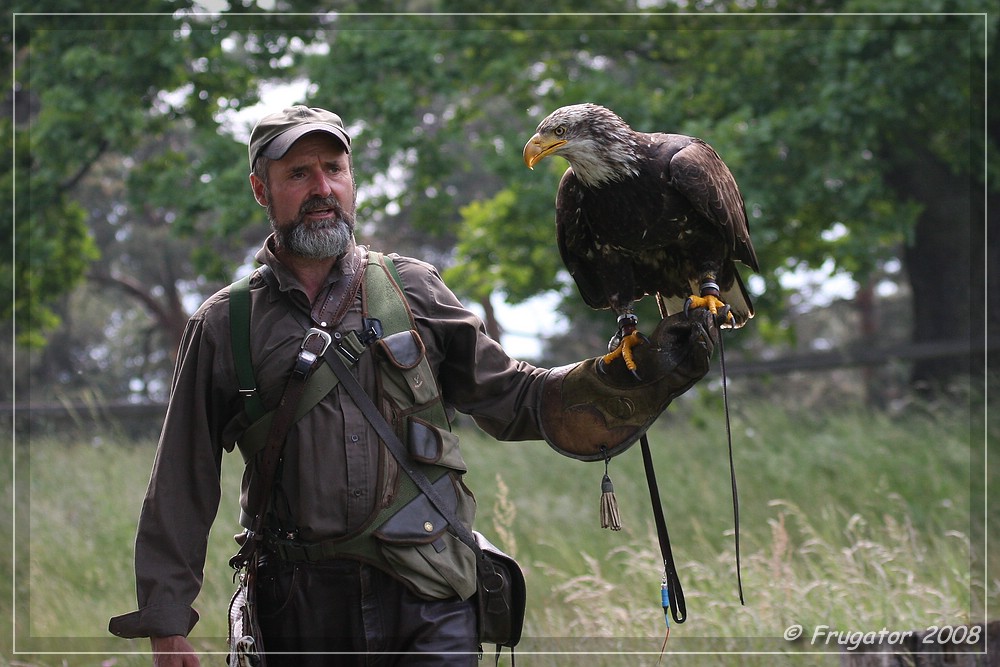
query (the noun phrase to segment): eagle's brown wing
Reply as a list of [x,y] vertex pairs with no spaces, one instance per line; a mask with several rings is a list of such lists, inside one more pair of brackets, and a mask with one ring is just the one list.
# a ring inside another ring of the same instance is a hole
[[713,148],[701,140],[695,139],[691,144],[677,152],[671,160],[670,165],[673,186],[690,201],[694,208],[708,220],[718,225],[731,249],[734,257],[758,273],[759,265],[750,238],[744,202],[735,179],[726,165]]

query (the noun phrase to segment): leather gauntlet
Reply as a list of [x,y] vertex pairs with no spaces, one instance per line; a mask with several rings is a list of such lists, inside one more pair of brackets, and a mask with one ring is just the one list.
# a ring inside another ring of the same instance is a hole
[[640,379],[631,373],[620,358],[604,366],[599,357],[551,370],[545,381],[540,401],[540,422],[544,438],[555,450],[569,457],[587,461],[601,460],[621,453],[637,441],[674,398],[688,390],[707,373],[719,330],[706,309],[697,309],[663,318],[644,344],[632,348]]

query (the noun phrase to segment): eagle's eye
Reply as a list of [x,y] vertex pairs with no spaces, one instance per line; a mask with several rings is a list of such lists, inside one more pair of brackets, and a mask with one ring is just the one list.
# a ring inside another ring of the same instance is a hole
[[559,137],[563,136],[566,132],[566,130],[565,126],[558,126],[554,131],[554,135],[558,137]]

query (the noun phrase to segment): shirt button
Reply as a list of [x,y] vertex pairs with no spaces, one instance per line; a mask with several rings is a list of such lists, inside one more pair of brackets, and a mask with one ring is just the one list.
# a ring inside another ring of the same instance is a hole
[[358,442],[360,438],[359,437],[357,434],[352,434],[350,437],[351,442],[355,442],[354,443]]
[[353,494],[356,497],[361,497],[363,493],[363,491],[361,488],[358,488],[354,489]]

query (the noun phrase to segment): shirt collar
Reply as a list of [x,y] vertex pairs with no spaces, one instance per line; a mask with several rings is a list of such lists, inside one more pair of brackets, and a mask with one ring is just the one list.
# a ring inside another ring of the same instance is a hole
[[[271,268],[277,280],[280,291],[285,292],[296,290],[304,293],[303,287],[293,272],[285,265],[281,261],[274,252],[275,246],[275,235],[273,231],[265,240],[260,250],[256,253],[255,258],[258,263],[267,265]],[[354,275],[354,261],[344,261],[345,258],[353,258],[356,251],[356,242],[352,235],[345,255],[333,266],[324,283],[324,287],[338,281],[344,276]]]

